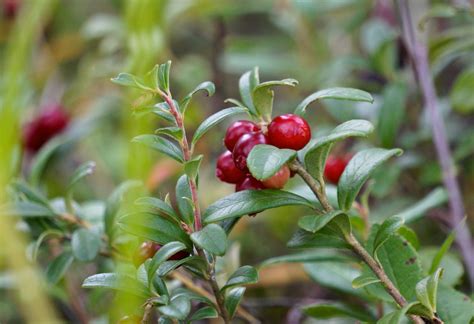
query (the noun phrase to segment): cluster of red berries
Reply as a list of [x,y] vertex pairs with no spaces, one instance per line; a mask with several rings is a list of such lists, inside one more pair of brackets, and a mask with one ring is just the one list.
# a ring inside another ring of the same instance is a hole
[[326,180],[332,183],[337,184],[341,176],[347,165],[352,157],[352,155],[349,154],[341,156],[331,155],[327,158],[324,171],[324,176]]
[[23,134],[23,142],[25,149],[31,152],[36,152],[47,142],[52,138],[60,133],[68,126],[70,119],[64,110],[60,105],[53,105],[43,110],[40,115],[36,117],[29,123],[25,126]]
[[216,170],[216,175],[221,181],[237,185],[234,190],[239,191],[245,190],[274,189],[282,189],[290,177],[290,169],[286,166],[282,167],[275,175],[263,181],[259,181],[250,175],[247,165],[247,158],[253,147],[259,144],[269,144],[281,148],[300,150],[308,143],[311,138],[311,130],[309,125],[302,117],[292,114],[285,114],[274,118],[266,129],[251,121],[245,120],[237,121],[230,125],[226,133],[224,141],[227,151],[220,155],[217,161]]
[[[133,256],[133,263],[137,268],[144,262],[148,259],[153,257],[161,248],[162,246],[155,242],[149,241],[145,241],[138,247]],[[180,260],[185,258],[189,256],[189,253],[185,251],[180,251],[170,257],[169,260]]]

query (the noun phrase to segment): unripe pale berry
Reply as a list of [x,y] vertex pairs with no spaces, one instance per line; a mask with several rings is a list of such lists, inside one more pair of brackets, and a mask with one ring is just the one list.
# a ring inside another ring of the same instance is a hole
[[229,150],[220,155],[217,161],[216,168],[216,175],[221,181],[233,184],[236,184],[244,180],[246,176],[246,174],[236,167],[233,158],[232,154]]
[[327,158],[324,170],[324,176],[326,180],[332,183],[337,184],[342,174],[351,158],[351,155],[341,156],[337,156],[331,155]]
[[285,114],[274,118],[268,127],[268,138],[271,144],[279,148],[284,148],[298,150],[302,149],[311,139],[311,129],[305,119],[297,115],[291,114]]
[[263,133],[259,132],[245,134],[236,142],[233,152],[233,156],[236,167],[245,172],[248,172],[247,163],[247,158],[250,152],[255,145],[262,144],[268,144],[268,139]]
[[245,134],[259,131],[260,127],[252,121],[244,120],[240,120],[231,124],[228,128],[225,136],[224,143],[228,150],[232,152],[238,140]]
[[265,189],[265,187],[262,182],[259,181],[252,177],[253,176],[248,175],[243,181],[237,184],[235,190],[236,192],[246,190],[256,190]]
[[267,179],[262,181],[263,185],[267,188],[272,189],[282,189],[290,178],[290,172],[289,167],[285,165],[275,174],[271,177]]

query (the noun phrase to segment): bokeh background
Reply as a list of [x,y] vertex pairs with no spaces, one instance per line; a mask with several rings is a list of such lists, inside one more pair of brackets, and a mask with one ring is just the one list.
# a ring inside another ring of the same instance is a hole
[[[405,151],[402,157],[378,170],[373,182],[370,200],[372,218],[379,220],[403,210],[416,215],[413,227],[418,234],[420,254],[429,259],[451,229],[446,193],[442,189],[442,174],[434,149],[429,117],[425,112],[408,55],[400,36],[399,19],[391,1],[349,0],[238,0],[68,0],[1,0],[0,19],[0,146],[2,204],[7,194],[7,184],[13,176],[32,178],[51,199],[63,196],[71,174],[78,165],[89,160],[96,161],[96,171],[77,186],[75,197],[86,216],[93,220],[104,209],[104,202],[118,184],[128,179],[142,179],[149,191],[160,197],[172,192],[181,170],[171,159],[129,143],[133,136],[154,130],[159,125],[157,120],[131,115],[131,107],[137,99],[137,93],[112,84],[109,79],[122,71],[143,75],[156,64],[172,60],[171,85],[175,97],[183,97],[200,82],[211,79],[218,89],[213,97],[198,96],[189,108],[186,121],[191,133],[205,117],[229,105],[223,100],[238,97],[238,79],[242,73],[258,65],[261,81],[294,77],[300,84],[295,88],[277,88],[274,113],[291,112],[304,97],[319,89],[335,86],[355,87],[371,92],[375,104],[325,101],[310,107],[307,116],[315,134],[326,131],[341,122],[354,118],[368,119],[376,125],[376,132],[366,141],[348,141],[336,148],[336,154],[346,154],[368,146],[399,147]],[[465,226],[473,227],[474,199],[474,29],[472,9],[459,10],[448,7],[449,1],[418,0],[409,2],[419,39],[428,46],[430,64],[468,217]],[[68,276],[53,285],[44,278],[51,252],[44,251],[35,263],[29,258],[34,235],[20,223],[1,217],[0,222],[0,323],[36,322],[32,314],[58,316],[68,322],[106,323],[110,297],[102,292],[82,290],[80,286],[84,278],[105,268],[113,268],[111,261],[99,260],[93,264],[76,262],[67,270]],[[304,268],[296,263],[261,268],[259,283],[249,288],[243,305],[269,323],[310,321],[301,315],[297,306],[319,299],[352,298],[341,277],[352,275],[328,264]],[[235,230],[225,266],[234,268],[239,264],[258,264],[268,258],[289,253],[286,244],[294,231],[300,211],[295,208],[279,208],[243,220]],[[200,191],[203,206],[233,192],[232,186],[218,182],[214,174],[215,159],[223,150],[222,139],[228,123],[224,123],[207,135],[196,150],[205,155],[200,178]],[[25,144],[28,130],[34,120],[53,108],[63,111],[66,125],[59,136],[33,149]],[[450,271],[459,288],[469,293],[469,287],[458,252],[454,247],[448,255]],[[296,189],[300,184],[295,178],[288,186]]]

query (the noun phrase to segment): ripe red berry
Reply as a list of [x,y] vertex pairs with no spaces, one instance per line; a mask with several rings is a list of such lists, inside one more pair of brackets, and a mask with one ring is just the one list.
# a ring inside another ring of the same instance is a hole
[[255,145],[262,144],[268,144],[268,139],[263,133],[260,132],[250,133],[242,135],[235,145],[233,152],[233,156],[236,167],[245,172],[249,171],[248,170],[246,161],[249,154],[252,149]]
[[237,142],[242,135],[253,132],[256,132],[260,130],[260,127],[252,121],[244,120],[240,120],[231,124],[228,128],[225,136],[224,143],[228,150],[232,152]]
[[20,7],[20,0],[3,0],[3,14],[5,18],[9,19],[13,19],[17,15],[19,7]]
[[326,180],[332,183],[337,184],[345,168],[350,160],[351,156],[350,155],[344,156],[335,156],[331,155],[327,158],[324,171],[324,176]]
[[236,167],[233,158],[232,154],[229,150],[220,155],[217,161],[216,168],[216,175],[221,181],[233,184],[236,184],[240,182],[245,178],[246,174]]
[[243,181],[237,184],[235,190],[236,192],[246,190],[256,190],[265,189],[265,187],[262,182],[259,181],[252,177],[253,176],[248,175]]
[[274,118],[268,127],[268,137],[271,144],[279,148],[285,148],[297,150],[301,149],[311,140],[311,130],[306,120],[299,116],[292,114],[285,114]]
[[265,187],[271,189],[282,189],[290,178],[290,172],[289,167],[285,165],[274,175],[271,177],[263,181],[262,182]]
[[[150,241],[145,241],[138,247],[133,257],[133,263],[137,268],[144,262],[148,259],[153,257],[158,250],[162,247],[160,244]],[[168,259],[171,260],[180,260],[185,258],[189,256],[189,253],[185,251],[180,251],[175,254]]]
[[57,105],[50,107],[45,110],[25,127],[23,134],[23,139],[24,147],[28,150],[34,152],[38,151],[43,145],[53,137],[57,135],[65,129],[69,123],[69,117],[61,107]]

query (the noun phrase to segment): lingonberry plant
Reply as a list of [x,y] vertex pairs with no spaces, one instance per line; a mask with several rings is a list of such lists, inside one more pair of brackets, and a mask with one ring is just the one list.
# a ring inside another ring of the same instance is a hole
[[[175,100],[170,89],[169,63],[156,66],[144,79],[124,72],[112,80],[118,84],[139,89],[143,96],[158,101],[148,106],[134,108],[134,113],[154,115],[167,124],[152,134],[137,135],[133,140],[170,157],[183,166],[184,173],[177,182],[175,203],[166,195],[164,199],[139,194],[132,207],[120,208],[120,202],[126,191],[138,184],[128,181],[111,194],[99,219],[104,223],[97,226],[85,220],[84,213],[74,200],[74,185],[94,169],[94,163],[84,163],[72,176],[64,200],[52,202],[36,189],[21,181],[14,183],[16,212],[24,217],[37,239],[33,249],[34,258],[45,238],[53,236],[60,238],[64,245],[63,252],[54,259],[46,271],[50,282],[57,283],[74,260],[89,262],[99,256],[112,257],[122,265],[116,271],[92,275],[84,280],[83,288],[107,288],[134,294],[142,304],[125,316],[121,323],[150,322],[156,318],[161,323],[186,323],[219,316],[228,324],[236,315],[250,322],[259,322],[239,305],[247,286],[258,281],[258,270],[250,265],[241,266],[222,283],[217,280],[216,260],[226,254],[229,233],[240,218],[282,206],[296,205],[307,210],[307,214],[298,220],[299,228],[287,245],[291,248],[312,249],[308,252],[268,259],[261,267],[280,262],[311,262],[332,260],[354,270],[352,288],[360,302],[356,305],[320,303],[303,307],[308,316],[320,317],[335,315],[350,317],[362,322],[401,323],[407,318],[416,323],[467,323],[472,317],[472,301],[440,279],[444,271],[438,266],[453,239],[451,235],[436,255],[428,269],[422,269],[415,247],[417,243],[416,234],[404,224],[408,217],[401,215],[390,217],[379,223],[369,220],[368,189],[357,199],[367,180],[379,165],[402,153],[399,149],[368,148],[357,153],[347,161],[345,157],[333,163],[330,153],[334,145],[349,137],[368,137],[373,130],[372,124],[364,120],[349,120],[324,135],[311,138],[311,129],[304,117],[308,104],[321,99],[349,100],[372,102],[371,94],[353,88],[334,88],[317,91],[302,101],[291,114],[272,117],[273,86],[296,86],[296,79],[260,82],[257,68],[245,73],[239,81],[241,100],[228,99],[235,106],[223,109],[203,121],[190,139],[185,122],[186,110],[194,94],[201,90],[214,94],[214,85],[210,82],[202,83],[181,101]],[[227,118],[236,115],[246,116],[247,120],[240,120],[230,125],[224,138],[225,152],[217,159],[216,176],[222,181],[234,185],[236,192],[213,203],[201,212],[202,203],[199,198],[199,169],[203,156],[196,153],[196,144],[213,127]],[[292,174],[298,175],[304,183],[304,189],[282,191]],[[325,179],[337,184],[336,196],[326,185]],[[167,284],[170,277],[179,281],[185,288]],[[122,245],[133,245],[132,253],[123,253]],[[320,252],[314,248],[334,248],[338,250]],[[348,279],[341,275],[341,282]]]

